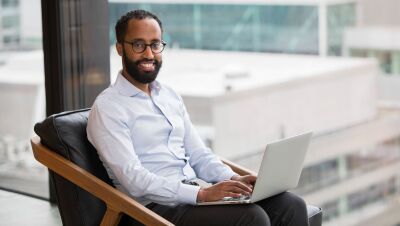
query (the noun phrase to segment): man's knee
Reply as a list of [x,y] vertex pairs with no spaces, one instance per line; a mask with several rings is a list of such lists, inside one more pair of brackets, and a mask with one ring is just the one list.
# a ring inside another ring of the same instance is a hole
[[241,221],[242,221],[239,225],[258,226],[271,226],[269,218],[267,214],[260,206],[253,204],[250,205],[248,205],[248,207],[245,212],[245,213],[242,217]]
[[306,204],[303,199],[296,195],[288,192],[285,192],[264,200],[262,200],[256,204],[260,205],[270,216],[271,224],[276,225],[297,225],[295,226],[304,225],[308,225],[307,210]]
[[306,212],[307,210],[306,204],[304,200],[300,197],[294,194],[289,192],[286,192],[282,194],[286,197],[283,198],[288,206],[292,208],[298,212]]
[[[285,203],[287,211],[286,212],[281,219],[283,221],[288,222],[288,226],[289,225],[307,225],[308,220],[307,213],[307,207],[305,201],[300,197],[294,194],[287,192],[286,192],[282,195],[284,195],[283,199]],[[289,222],[296,222],[296,224],[290,224]]]

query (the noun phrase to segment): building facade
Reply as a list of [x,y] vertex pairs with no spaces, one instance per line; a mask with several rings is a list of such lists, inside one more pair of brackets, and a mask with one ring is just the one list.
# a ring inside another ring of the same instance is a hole
[[40,0],[0,0],[0,51],[9,51],[34,50],[42,48],[41,7]]
[[20,39],[20,19],[19,4],[19,0],[1,0],[0,3],[0,49],[11,49],[15,48],[19,45]]
[[117,19],[129,9],[144,9],[155,13],[162,19],[164,26],[164,39],[173,48],[198,49],[233,51],[243,51],[323,55],[341,55],[342,47],[342,37],[345,28],[355,25],[357,7],[356,0],[287,0],[278,2],[269,0],[237,1],[172,1],[140,1],[110,0],[109,10],[110,20],[110,37],[111,43],[116,43],[113,29]]

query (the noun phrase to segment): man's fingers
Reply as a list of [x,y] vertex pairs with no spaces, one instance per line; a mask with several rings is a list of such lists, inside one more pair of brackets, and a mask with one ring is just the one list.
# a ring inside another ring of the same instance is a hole
[[248,196],[250,195],[250,192],[244,190],[238,187],[230,187],[229,193],[230,192],[232,192],[245,195]]
[[247,182],[254,183],[257,179],[257,177],[253,175],[247,175],[249,176],[245,178],[249,181]]
[[241,182],[237,181],[225,181],[224,184],[225,186],[224,190],[233,191],[239,193],[245,194],[248,195],[253,190],[249,186]]
[[231,181],[233,182],[233,186],[238,187],[242,189],[247,192],[252,192],[252,188],[246,184],[242,182],[238,181]]
[[242,177],[243,181],[249,184],[254,184],[256,182],[257,178],[256,176],[252,175],[247,175]]
[[224,197],[239,197],[243,194],[239,193],[231,192],[226,192]]

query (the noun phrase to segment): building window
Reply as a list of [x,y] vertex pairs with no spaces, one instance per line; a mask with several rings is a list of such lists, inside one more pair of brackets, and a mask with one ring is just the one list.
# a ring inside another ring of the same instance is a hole
[[[3,36],[3,42],[6,47],[7,47],[8,44],[15,44],[19,42],[19,37],[14,35],[10,36],[6,35],[8,36]],[[11,45],[10,47],[12,47]]]
[[301,193],[308,193],[333,184],[339,181],[338,168],[338,164],[336,160],[329,160],[316,165],[310,166],[304,169],[303,169],[299,183],[297,190]]
[[380,67],[382,73],[387,75],[392,74],[396,74],[396,75],[400,74],[400,54],[398,51],[382,50],[370,50],[354,49],[354,48],[350,50],[350,55],[356,57],[369,57],[377,59],[379,63]]
[[386,182],[374,185],[356,193],[348,195],[347,200],[348,198],[348,208],[353,211],[354,211],[368,205],[376,202],[380,200],[384,201],[387,198],[397,193],[397,182],[396,178],[392,178]]
[[341,56],[342,54],[343,35],[346,28],[348,27],[355,26],[356,18],[356,7],[354,3],[350,3],[348,4],[344,4],[332,5],[328,6],[327,12],[328,32],[328,54],[332,56]]
[[2,0],[2,6],[3,8],[10,7],[14,7],[18,6],[19,2],[19,0]]
[[19,16],[4,16],[1,21],[2,21],[2,26],[3,30],[5,28],[15,28],[19,26]]
[[324,222],[335,218],[339,216],[339,209],[338,200],[337,202],[336,200],[331,202],[323,204],[321,207],[323,211],[323,216],[322,214],[323,220]]
[[210,50],[242,51],[290,53],[318,54],[318,10],[316,6],[247,5],[243,4],[238,5],[232,4],[228,5],[220,4],[150,4],[130,3],[118,2],[114,1],[109,3],[110,19],[110,36],[111,44],[115,43],[114,31],[113,29],[116,22],[120,16],[127,12],[127,9],[136,9],[140,8],[152,11],[162,19],[164,27],[164,39],[173,48],[205,49]]

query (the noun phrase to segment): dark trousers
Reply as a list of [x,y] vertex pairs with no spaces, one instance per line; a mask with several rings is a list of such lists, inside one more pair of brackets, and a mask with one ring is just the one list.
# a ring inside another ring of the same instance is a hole
[[[171,222],[176,225],[189,226],[309,226],[308,221],[306,205],[302,199],[293,193],[285,192],[260,201],[254,204],[232,205],[199,206],[185,205],[181,205],[172,207],[151,203],[146,207],[157,213]],[[120,225],[141,225],[133,223],[131,219],[123,218]]]

